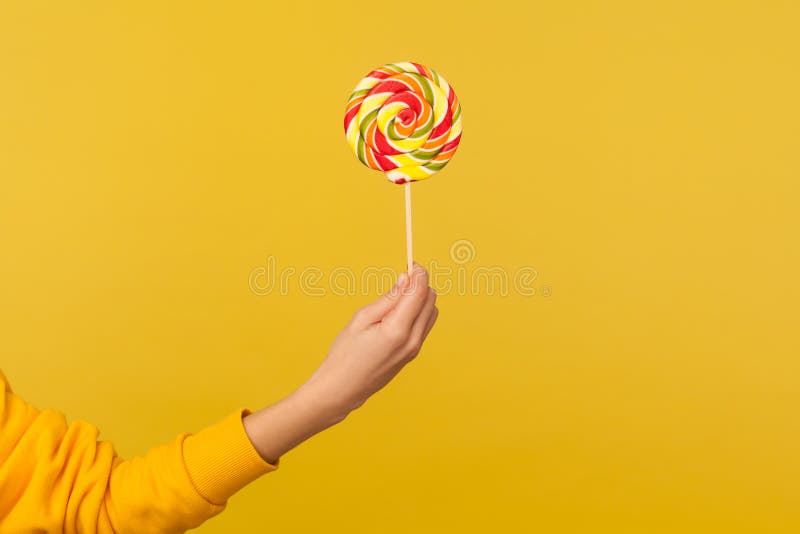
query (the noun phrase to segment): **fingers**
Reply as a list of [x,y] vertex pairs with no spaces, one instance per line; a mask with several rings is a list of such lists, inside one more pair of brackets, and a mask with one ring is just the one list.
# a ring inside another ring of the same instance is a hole
[[399,275],[396,285],[389,291],[376,300],[356,312],[354,316],[354,322],[364,325],[372,324],[381,321],[398,303],[409,284],[409,275],[404,272]]
[[434,312],[437,295],[433,289],[429,287],[427,297],[422,309],[411,328],[409,340],[413,353],[417,353],[424,339],[425,331],[428,325],[430,319]]
[[429,293],[428,278],[428,272],[421,266],[417,264],[412,273],[410,284],[402,293],[399,300],[394,308],[387,313],[383,321],[388,327],[407,333],[409,332],[414,322],[421,312],[425,304]]
[[425,340],[436,322],[438,318],[439,312],[438,308],[435,307],[433,312],[427,323],[425,330],[423,334],[423,341]]
[[[410,351],[406,358],[413,359],[419,352],[423,344],[434,325],[438,317],[439,312],[437,307],[433,306],[431,312],[427,314],[427,317],[422,328],[417,332],[412,333],[410,348],[409,346]],[[417,330],[418,326],[423,324],[420,319],[419,323],[415,323],[414,330]],[[433,299],[435,302],[435,297]]]

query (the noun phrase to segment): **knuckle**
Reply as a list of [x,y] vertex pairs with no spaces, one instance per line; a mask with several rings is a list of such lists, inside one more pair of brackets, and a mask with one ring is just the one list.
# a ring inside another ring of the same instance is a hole
[[410,359],[411,358],[415,357],[420,351],[422,347],[422,339],[414,337],[408,344],[407,347]]
[[385,333],[386,338],[392,346],[400,346],[405,342],[406,338],[405,333],[402,329],[395,327],[387,329]]

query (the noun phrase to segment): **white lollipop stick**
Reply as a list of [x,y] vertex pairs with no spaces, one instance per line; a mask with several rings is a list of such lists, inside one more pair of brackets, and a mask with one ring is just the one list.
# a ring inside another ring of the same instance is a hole
[[405,183],[405,212],[406,230],[407,252],[407,264],[408,274],[411,275],[413,268],[412,237],[412,223],[411,200],[411,181]]

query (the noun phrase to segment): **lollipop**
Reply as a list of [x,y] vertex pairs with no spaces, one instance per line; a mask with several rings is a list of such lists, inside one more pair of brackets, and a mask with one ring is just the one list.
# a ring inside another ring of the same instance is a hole
[[347,142],[361,162],[374,170],[383,171],[391,182],[405,185],[407,250],[409,272],[412,264],[410,183],[428,178],[443,168],[453,156],[461,139],[461,107],[452,88],[444,78],[431,69],[417,63],[403,62],[383,66],[371,72],[357,84],[347,103],[344,121]]

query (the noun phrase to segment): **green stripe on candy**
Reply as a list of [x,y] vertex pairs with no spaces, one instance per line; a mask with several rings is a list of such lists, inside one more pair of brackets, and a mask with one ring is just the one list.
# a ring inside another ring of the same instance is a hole
[[440,162],[434,162],[423,165],[423,167],[434,172],[438,172],[440,170],[446,165],[449,160],[448,161]]
[[396,118],[393,118],[390,123],[387,133],[389,139],[394,140],[402,140],[406,138],[397,132],[396,123]]
[[350,96],[348,100],[348,101],[352,101],[360,96],[365,95],[369,93],[370,89],[361,89],[363,90],[358,90],[353,92]]
[[434,125],[434,118],[432,113],[431,113],[426,123],[412,132],[412,134],[408,136],[408,139],[416,140],[420,139],[427,138]]
[[359,130],[362,138],[366,138],[366,131],[370,123],[376,120],[378,113],[379,109],[375,109],[366,115],[365,115],[359,125]]
[[422,87],[424,95],[426,101],[432,105],[434,96],[430,84],[431,84],[431,80],[425,77],[415,73],[410,72],[406,74],[411,76],[418,81],[419,85]]
[[427,161],[433,159],[441,150],[441,146],[437,149],[431,150],[418,149],[409,153],[409,155],[417,159]]
[[362,136],[357,139],[356,154],[359,160],[365,165],[369,166],[366,157],[366,149],[365,142]]
[[456,108],[456,111],[453,113],[451,122],[454,123],[460,118],[461,114],[461,107],[459,103]]

